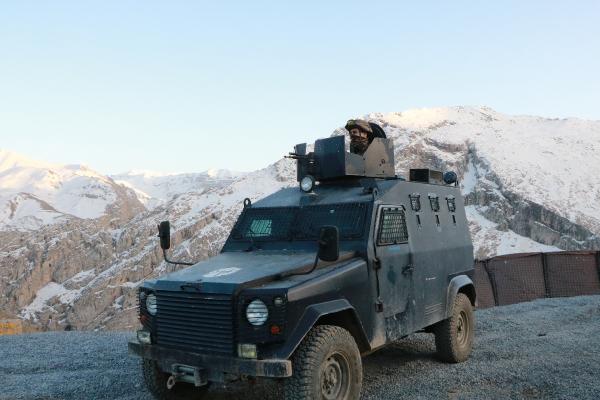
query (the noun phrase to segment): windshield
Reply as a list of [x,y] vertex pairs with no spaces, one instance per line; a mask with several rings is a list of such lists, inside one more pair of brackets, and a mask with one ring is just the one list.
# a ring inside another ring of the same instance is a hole
[[329,225],[337,226],[342,240],[359,239],[363,237],[368,203],[356,203],[334,204],[297,207],[245,208],[236,223],[232,231],[231,238],[238,241],[242,240],[263,241],[292,240],[317,240],[320,226]]

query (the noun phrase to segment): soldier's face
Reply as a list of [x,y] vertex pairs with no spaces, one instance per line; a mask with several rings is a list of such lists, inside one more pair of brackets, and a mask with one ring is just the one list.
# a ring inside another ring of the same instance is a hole
[[360,130],[356,128],[352,128],[349,133],[352,140],[363,141],[367,139],[367,133]]

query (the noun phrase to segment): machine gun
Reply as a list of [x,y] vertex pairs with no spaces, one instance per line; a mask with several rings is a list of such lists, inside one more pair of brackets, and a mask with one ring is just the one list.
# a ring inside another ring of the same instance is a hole
[[296,145],[286,158],[295,159],[297,163],[297,181],[302,182],[307,176],[314,181],[324,182],[345,179],[366,177],[375,178],[395,178],[393,140],[386,138],[374,138],[366,151],[363,155],[356,154],[346,151],[345,136],[335,136],[329,138],[317,140],[314,147],[314,152],[307,153],[307,147],[306,143]]
[[289,152],[288,155],[284,156],[284,158],[286,158],[300,160],[308,159],[309,160],[314,160],[312,153],[310,155],[306,154],[301,154],[293,152]]
[[308,176],[313,179],[313,184],[316,179],[316,167],[315,169],[316,162],[315,153],[313,152],[307,153],[307,147],[306,143],[302,143],[294,146],[294,151],[289,153],[285,158],[293,159],[297,160],[297,181],[301,182],[303,178]]

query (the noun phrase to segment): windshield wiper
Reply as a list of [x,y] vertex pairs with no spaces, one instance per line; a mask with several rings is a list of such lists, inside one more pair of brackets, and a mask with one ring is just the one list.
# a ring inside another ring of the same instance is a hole
[[[246,238],[250,239],[251,244],[250,245],[245,251],[248,252],[250,252],[254,250],[255,249],[260,249],[260,247],[256,245],[253,236],[247,236],[245,235]],[[248,231],[253,235],[257,235],[256,231],[255,233],[249,226]]]

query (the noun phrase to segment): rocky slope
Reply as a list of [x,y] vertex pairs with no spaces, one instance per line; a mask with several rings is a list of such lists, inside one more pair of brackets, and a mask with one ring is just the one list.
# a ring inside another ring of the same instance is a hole
[[[170,220],[174,229],[173,242],[177,244],[173,258],[193,260],[205,259],[219,251],[242,206],[243,199],[247,197],[255,200],[291,183],[290,177],[294,172],[293,165],[286,161],[282,161],[233,181],[226,175],[224,181],[176,194],[167,200],[128,219],[110,219],[110,212],[102,218],[59,221],[44,225],[35,230],[0,230],[0,306],[47,329],[125,329],[134,327],[136,301],[135,292],[137,283],[146,278],[169,271],[170,266],[162,262],[162,256],[156,242],[156,224],[162,220]],[[138,188],[137,195],[144,197]]]
[[134,190],[140,201],[144,204],[147,209],[153,209],[159,205],[163,205],[169,200],[181,194],[192,192],[200,192],[208,189],[224,187],[246,174],[227,170],[209,170],[201,173],[164,174],[148,171],[131,171],[126,173],[110,176],[117,183],[123,185]]
[[[174,229],[174,258],[199,260],[218,253],[246,197],[256,200],[284,186],[296,185],[294,162],[283,159],[261,170],[246,174],[229,173],[225,171],[163,176],[146,173],[128,173],[108,178],[83,167],[59,167],[21,160],[15,156],[5,156],[0,163],[0,197],[6,206],[0,222],[0,307],[48,329],[127,329],[136,326],[136,286],[142,279],[166,272],[170,268],[162,260],[156,237],[156,223],[170,219]],[[468,217],[478,257],[515,252],[564,249],[600,248],[600,176],[592,172],[600,170],[600,122],[507,116],[486,108],[457,107],[406,111],[402,113],[370,114],[367,118],[381,124],[396,144],[396,167],[398,174],[406,176],[409,168],[426,167],[457,171],[466,200]],[[25,199],[41,206],[27,208],[25,200],[14,199]],[[67,207],[74,198],[79,198],[71,208]]]

